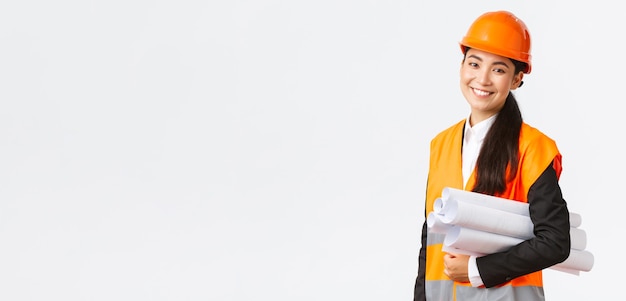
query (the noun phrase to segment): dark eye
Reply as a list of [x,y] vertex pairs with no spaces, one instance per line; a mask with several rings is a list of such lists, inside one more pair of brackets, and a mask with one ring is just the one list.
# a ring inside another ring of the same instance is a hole
[[503,69],[497,68],[496,67],[493,71],[497,73],[505,73],[507,72]]
[[469,62],[468,65],[472,67],[478,67],[478,64],[474,62]]

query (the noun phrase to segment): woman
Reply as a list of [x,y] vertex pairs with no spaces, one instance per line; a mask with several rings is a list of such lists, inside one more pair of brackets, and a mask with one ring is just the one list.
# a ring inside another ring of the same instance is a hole
[[470,116],[441,132],[431,141],[430,162],[426,193],[426,214],[432,211],[435,199],[440,197],[444,187],[458,188],[528,203],[530,216],[533,224],[534,237],[504,251],[479,257],[442,252],[443,235],[429,232],[425,221],[422,231],[418,276],[416,281],[414,300],[545,300],[541,270],[566,260],[570,252],[569,213],[558,182],[561,171],[561,155],[554,141],[543,133],[523,122],[520,110],[512,91],[522,86],[524,75],[531,73],[530,35],[524,22],[508,11],[495,11],[483,14],[474,21],[460,44],[463,55],[460,71],[460,89],[470,107]]

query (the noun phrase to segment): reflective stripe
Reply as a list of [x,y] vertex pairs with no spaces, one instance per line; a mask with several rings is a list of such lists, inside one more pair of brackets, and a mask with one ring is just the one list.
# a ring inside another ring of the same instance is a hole
[[489,288],[478,288],[463,286],[457,286],[456,289],[457,300],[463,300],[500,301],[541,301],[545,300],[544,292],[542,287],[532,286],[516,286],[506,285],[508,286]]
[[427,235],[427,246],[431,246],[437,244],[443,244],[445,238],[445,234],[439,233],[433,233],[429,231]]
[[[425,286],[426,300],[431,301],[431,300],[438,301],[450,301],[454,300],[453,295],[452,295],[454,291],[453,286],[454,286],[454,282],[450,280],[442,280],[438,281],[426,281]],[[464,300],[463,298],[458,300]]]
[[543,288],[534,286],[513,286],[509,285],[500,287],[488,288],[477,288],[469,286],[455,285],[453,281],[449,280],[442,280],[438,281],[427,281],[425,289],[426,291],[426,300],[447,301],[535,301],[544,301],[545,299]]

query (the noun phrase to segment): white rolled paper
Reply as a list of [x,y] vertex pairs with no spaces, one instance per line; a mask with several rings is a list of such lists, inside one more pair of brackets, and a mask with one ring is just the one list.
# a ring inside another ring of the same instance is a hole
[[571,248],[573,249],[580,250],[584,250],[586,249],[587,239],[586,232],[580,228],[570,227],[570,232]]
[[582,223],[582,218],[580,214],[572,212],[571,211],[569,216],[570,222],[570,226],[575,228],[580,227],[580,226]]
[[479,193],[457,189],[449,187],[443,189],[441,198],[445,203],[448,200],[452,199],[486,207],[497,209],[512,213],[529,216],[528,203],[526,203],[512,200]]
[[[444,234],[446,234],[443,244],[446,247],[457,249],[463,249],[472,254],[489,254],[505,250],[524,241],[524,239],[517,238],[508,236],[474,229],[448,225],[449,227]],[[585,250],[586,246],[586,234],[582,229],[570,228],[571,249],[576,250]]]
[[594,257],[592,253],[586,250],[579,250],[571,249],[569,256],[564,262],[558,264],[559,267],[568,269],[573,270],[585,271],[587,272],[591,270],[593,266],[594,262]]
[[466,202],[461,202],[450,198],[440,212],[442,216],[441,219],[444,223],[457,225],[462,227],[475,229],[518,238],[527,239],[534,237],[533,230],[533,225],[529,216],[525,216],[483,206],[476,205]]
[[[444,239],[443,251],[453,253],[480,256],[504,251],[522,242],[524,240],[516,238],[455,226],[450,229]],[[574,274],[579,274],[573,271],[590,271],[594,263],[594,257],[592,253],[586,250],[582,250],[570,249],[570,254],[566,260],[551,267],[556,269]]]
[[[442,191],[442,195],[436,203],[438,202],[442,203],[437,205],[441,207],[451,199],[485,207],[496,209],[512,213],[529,216],[529,204],[522,202],[493,196],[449,187],[445,187]],[[570,226],[573,227],[579,227],[582,222],[582,218],[580,214],[573,212],[569,212]]]
[[434,202],[433,207],[433,211],[436,213],[440,213],[444,205],[444,203],[442,199],[441,198],[437,198]]
[[516,238],[482,231],[458,226],[453,226],[447,233],[444,239],[444,246],[469,251],[473,254],[489,254],[504,251],[524,241],[523,239]]
[[[446,252],[479,256],[504,251],[534,236],[532,222],[529,217],[528,204],[516,201],[463,190],[446,187],[442,193],[442,197],[435,200],[434,212],[429,213],[427,220],[430,231],[445,234],[442,250]],[[581,214],[570,212],[570,233],[571,245],[569,257],[563,262],[551,267],[556,270],[578,275],[580,271],[590,271],[594,262],[593,254],[585,250],[587,242],[586,232],[578,228],[582,221]]]
[[431,232],[443,234],[446,234],[451,227],[452,229],[452,225],[442,222],[440,218],[440,215],[434,212],[430,212],[427,217],[427,225]]

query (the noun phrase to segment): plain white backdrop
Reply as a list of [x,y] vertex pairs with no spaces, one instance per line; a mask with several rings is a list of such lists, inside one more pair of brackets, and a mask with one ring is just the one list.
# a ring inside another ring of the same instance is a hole
[[564,158],[561,185],[571,210],[581,214],[588,239],[587,249],[595,255],[594,268],[577,276],[552,270],[544,273],[547,300],[592,300],[603,294],[621,291],[619,273],[625,267],[614,247],[621,244],[624,175],[622,114],[624,67],[623,29],[626,24],[619,1],[272,1],[6,1],[0,5],[0,300],[270,300],[274,301],[369,300],[412,300],[421,225],[424,221],[424,200],[430,139],[438,132],[467,116],[469,109],[459,90],[458,73],[461,56],[458,43],[473,20],[485,11],[509,9],[527,23],[533,39],[533,70],[516,94],[525,120],[556,140]]

